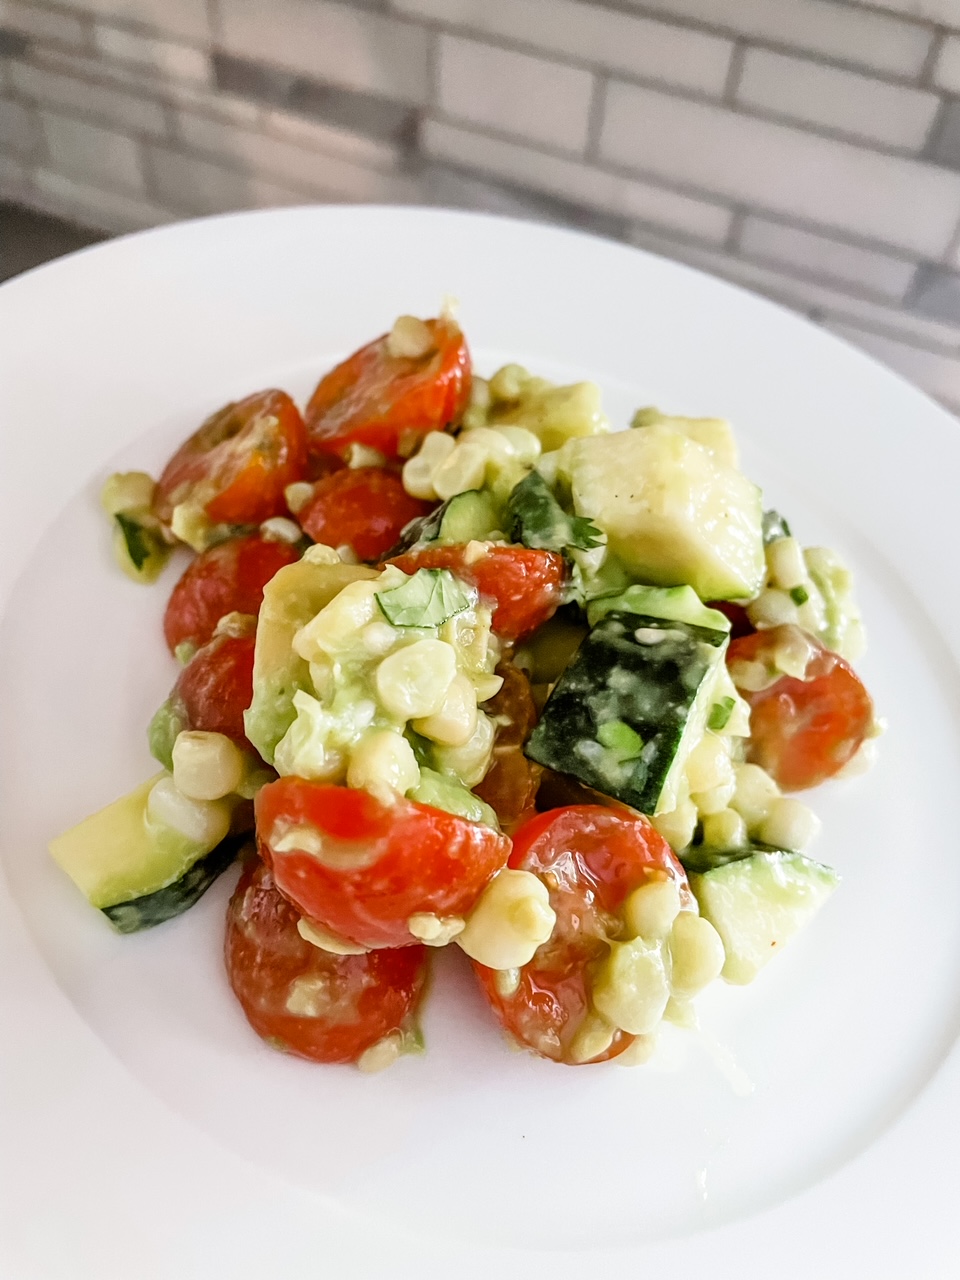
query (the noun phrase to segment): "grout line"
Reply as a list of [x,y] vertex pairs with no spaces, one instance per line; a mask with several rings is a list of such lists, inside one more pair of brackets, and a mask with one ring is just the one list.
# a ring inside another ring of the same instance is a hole
[[947,39],[947,31],[941,27],[936,27],[934,37],[918,77],[918,82],[921,87],[929,89],[935,92],[940,92],[933,79],[935,68]]
[[743,227],[748,212],[746,208],[741,206],[734,206],[732,215],[730,228],[724,242],[724,246],[728,252],[737,254],[741,252],[740,243]]
[[583,155],[587,161],[599,161],[601,133],[606,109],[607,89],[607,78],[602,72],[594,74],[588,111],[586,139]]
[[738,39],[734,44],[725,84],[721,96],[721,101],[734,105],[742,76],[746,51],[746,42]]

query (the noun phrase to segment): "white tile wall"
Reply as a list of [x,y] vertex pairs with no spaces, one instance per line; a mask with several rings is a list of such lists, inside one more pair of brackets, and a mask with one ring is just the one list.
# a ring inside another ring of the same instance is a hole
[[40,116],[46,144],[52,166],[55,170],[91,183],[100,181],[108,188],[140,190],[143,184],[139,147],[134,140],[120,133],[102,128],[72,117],[44,111]]
[[113,191],[105,191],[100,187],[42,168],[35,173],[32,196],[36,204],[47,212],[99,230],[117,233],[133,231],[175,220],[175,214],[149,200]]
[[943,24],[944,26],[960,27],[960,4],[955,0],[847,0],[851,3],[889,11],[909,17]]
[[73,0],[67,6],[67,0],[60,0],[68,7],[106,19],[145,25],[161,30],[170,35],[197,40],[207,40],[210,36],[207,0]]
[[734,44],[730,39],[570,0],[393,0],[395,8],[410,15],[465,26],[481,33],[511,39],[579,61],[584,61],[628,74],[718,96],[724,88]]
[[178,135],[187,146],[229,161],[252,177],[261,175],[278,180],[303,193],[313,192],[345,200],[390,202],[416,200],[416,188],[409,179],[371,169],[260,133],[237,129],[227,124],[204,117],[181,113],[178,119]]
[[394,145],[342,128],[279,110],[265,110],[261,121],[266,131],[295,144],[373,168],[396,169],[400,162],[400,149]]
[[945,39],[933,71],[933,80],[936,85],[953,94],[960,94],[960,36],[952,36]]
[[98,51],[107,57],[131,63],[164,76],[205,84],[212,83],[211,61],[205,52],[192,46],[144,36],[97,22],[94,31],[94,42]]
[[0,150],[18,153],[27,153],[33,150],[36,138],[36,120],[33,112],[18,102],[11,100],[0,99]]
[[739,247],[746,255],[844,284],[854,285],[864,290],[886,296],[897,302],[904,297],[916,271],[916,261],[884,254],[860,246],[818,235],[802,229],[750,215],[744,219],[739,236]]
[[426,100],[428,89],[428,33],[421,28],[377,13],[319,0],[283,0],[276,12],[268,12],[261,0],[219,0],[220,44],[227,53],[284,66],[320,80],[416,104]]
[[827,326],[835,333],[874,356],[882,363],[894,369],[932,394],[960,409],[960,358],[925,350],[920,347],[849,325],[831,323]]
[[443,34],[439,43],[439,101],[443,110],[454,117],[565,150],[580,151],[586,146],[593,81],[590,72],[471,40]]
[[167,147],[151,145],[147,149],[147,167],[151,191],[161,203],[184,213],[212,214],[240,209],[303,203],[306,199],[302,192],[196,156],[187,155]]
[[679,260],[771,298],[807,315],[856,325],[922,346],[960,350],[960,325],[951,325],[845,292],[842,288],[787,274],[739,256],[664,237],[644,228],[636,228],[629,239],[638,246]]
[[918,75],[932,44],[932,32],[928,29],[881,13],[855,9],[833,0],[627,0],[639,8],[651,9],[728,29],[750,38],[791,46],[883,72],[912,77]]
[[897,148],[919,151],[924,145],[941,100],[934,93],[881,80],[762,49],[747,50],[735,99],[741,103],[804,123],[830,129]]
[[423,132],[423,146],[432,156],[564,199],[610,213],[668,227],[681,234],[719,244],[727,237],[732,221],[731,208],[698,200],[658,187],[605,172],[586,164],[540,153],[530,148],[433,120],[427,122]]
[[29,168],[21,161],[0,151],[0,197],[15,200],[21,198],[27,190]]
[[126,130],[134,130],[159,136],[166,132],[166,120],[162,107],[156,102],[107,85],[60,74],[25,63],[16,63],[10,69],[12,83],[24,96],[35,101],[87,115],[102,118]]
[[612,83],[609,92],[599,151],[606,159],[789,216],[870,236],[891,245],[939,258],[951,242],[960,208],[960,175],[905,159],[870,152],[843,142],[818,137],[781,125],[622,83]]
[[25,34],[70,45],[81,45],[87,42],[88,26],[87,21],[70,14],[23,3],[18,0],[1,0],[0,5],[0,24]]

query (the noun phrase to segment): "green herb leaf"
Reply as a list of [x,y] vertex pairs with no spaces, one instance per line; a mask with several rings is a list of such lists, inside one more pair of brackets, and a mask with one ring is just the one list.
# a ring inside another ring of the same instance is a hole
[[725,696],[712,706],[708,719],[707,726],[710,731],[721,731],[726,727],[735,704],[735,699],[731,696]]
[[471,607],[475,599],[455,576],[447,569],[419,569],[411,578],[400,586],[375,595],[381,611],[391,624],[398,627],[437,627],[451,617]]
[[765,545],[782,538],[791,536],[790,527],[785,518],[780,515],[776,510],[771,509],[763,513],[761,524],[763,541]]
[[801,606],[809,601],[809,592],[802,586],[797,586],[789,592],[790,598],[797,606]]
[[514,487],[507,502],[506,521],[511,538],[530,548],[560,552],[571,549],[588,551],[602,544],[602,533],[587,518],[568,515],[554,496],[546,482],[538,472],[533,471]]
[[150,536],[140,523],[121,513],[116,513],[114,517],[122,532],[129,557],[135,568],[139,571],[150,556],[152,548]]

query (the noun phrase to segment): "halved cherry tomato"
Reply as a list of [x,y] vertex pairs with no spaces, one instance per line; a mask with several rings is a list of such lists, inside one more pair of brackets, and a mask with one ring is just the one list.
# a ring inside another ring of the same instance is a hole
[[783,675],[758,693],[739,688],[751,707],[748,759],[764,768],[785,791],[809,788],[836,774],[849,762],[871,730],[875,719],[872,701],[859,677],[842,657],[824,647],[814,636],[788,624],[740,638],[730,644],[726,661],[736,684],[738,663],[747,662],[767,663],[776,672],[775,654],[783,646],[810,653],[802,679]]
[[502,662],[496,670],[504,682],[499,692],[484,707],[484,711],[492,717],[497,727],[491,766],[483,779],[474,789],[475,793],[494,809],[503,829],[510,834],[522,820],[531,815],[543,768],[527,759],[521,749],[535,726],[537,716],[529,682],[525,674],[510,662]]
[[731,622],[731,628],[730,635],[732,639],[751,634],[755,631],[744,606],[731,601],[710,601],[708,607],[722,612]]
[[420,568],[448,568],[463,581],[476,586],[481,595],[495,603],[492,624],[493,632],[506,639],[517,640],[534,631],[552,616],[561,603],[566,572],[563,556],[550,551],[489,544],[484,555],[474,558],[473,549],[462,545],[431,546],[399,556],[391,562],[410,575]]
[[[590,1010],[591,966],[606,953],[608,941],[617,939],[624,927],[617,913],[628,895],[651,878],[668,876],[677,882],[683,907],[692,907],[693,899],[685,874],[669,846],[645,817],[625,808],[578,805],[539,814],[516,832],[509,867],[534,873],[546,884],[557,919],[551,938],[538,949],[531,961],[520,969],[519,985],[512,995],[503,995],[495,972],[474,962],[474,970],[499,1021],[517,1040],[541,1055],[571,1066],[573,1040]],[[617,1030],[609,1047],[589,1061],[600,1062],[620,1055],[636,1037]]]
[[169,460],[159,480],[154,501],[154,515],[169,528],[174,506],[187,502],[216,524],[257,524],[273,516],[287,514],[283,488],[305,477],[308,465],[306,432],[299,410],[287,394],[278,390],[268,390],[229,404],[206,420]]
[[223,733],[241,745],[247,744],[242,714],[252,701],[253,670],[255,633],[241,635],[220,634],[214,637],[197,652],[181,673],[171,695],[171,701],[184,729]]
[[427,515],[432,504],[419,501],[406,493],[399,475],[384,468],[364,467],[335,471],[315,484],[313,498],[298,513],[299,522],[313,541],[336,547],[345,544],[351,546],[361,561],[377,561],[398,543],[403,528],[412,520]]
[[200,647],[210,639],[220,618],[231,612],[257,615],[262,601],[264,587],[280,568],[297,560],[300,554],[297,548],[286,542],[265,539],[259,535],[227,540],[199,554],[187,568],[173,589],[164,616],[164,634],[171,653],[183,642]]
[[404,434],[422,435],[457,421],[468,403],[471,383],[471,359],[464,335],[454,321],[444,317],[424,321],[434,338],[434,349],[421,358],[391,356],[386,334],[354,353],[320,380],[305,412],[311,450],[343,454],[353,442],[375,448],[389,458],[397,458]]
[[254,858],[245,868],[228,907],[225,958],[230,983],[253,1029],[276,1048],[320,1063],[354,1063],[365,1051],[391,1033],[405,1029],[414,1014],[424,986],[427,949],[415,946],[348,956],[333,955],[304,940],[297,930],[298,913],[275,887],[269,868]]
[[366,792],[287,777],[262,787],[256,798],[257,829],[262,851],[280,889],[303,914],[339,936],[366,947],[398,947],[415,941],[406,923],[413,914],[430,913],[443,917],[466,915],[493,874],[504,865],[511,849],[509,840],[491,828],[409,800],[399,799],[388,807]]

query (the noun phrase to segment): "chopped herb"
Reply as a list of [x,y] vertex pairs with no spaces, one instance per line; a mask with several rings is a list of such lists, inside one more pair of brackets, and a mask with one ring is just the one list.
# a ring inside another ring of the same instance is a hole
[[788,522],[775,510],[771,509],[763,513],[761,525],[764,545],[792,535]]
[[707,726],[711,731],[720,731],[724,729],[729,721],[736,700],[731,696],[725,696],[712,706],[709,716]]
[[805,587],[801,586],[797,586],[789,592],[791,600],[798,606],[801,606],[809,601],[809,594]]
[[136,521],[121,513],[116,513],[114,517],[122,532],[127,552],[133,565],[138,571],[142,569],[152,550],[151,539],[146,530]]
[[420,569],[400,586],[375,595],[381,611],[391,624],[398,627],[437,627],[451,617],[471,607],[475,600],[455,576],[447,569]]
[[613,720],[598,726],[597,739],[601,745],[611,751],[620,763],[639,758],[644,744],[640,735],[623,720]]
[[507,502],[506,515],[508,530],[512,539],[530,548],[560,552],[573,549],[588,551],[602,544],[602,534],[587,518],[567,515],[540,474],[534,470],[513,489]]

